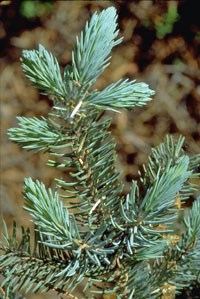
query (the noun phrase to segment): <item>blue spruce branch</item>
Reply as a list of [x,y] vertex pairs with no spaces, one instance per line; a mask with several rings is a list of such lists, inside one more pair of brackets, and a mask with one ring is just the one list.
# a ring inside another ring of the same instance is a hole
[[[97,294],[113,293],[117,299],[147,298],[152,299],[160,298],[170,290],[175,297],[185,286],[192,286],[199,279],[199,253],[200,235],[199,200],[195,201],[189,214],[183,221],[185,232],[181,236],[176,235],[173,225],[184,202],[198,187],[191,182],[194,178],[199,177],[200,155],[189,157],[183,150],[183,136],[176,141],[171,136],[167,136],[163,143],[150,152],[148,164],[141,169],[139,182],[133,181],[130,193],[126,197],[122,195],[123,188],[116,165],[115,143],[109,132],[110,120],[102,117],[105,110],[119,111],[145,105],[150,101],[154,91],[149,88],[147,84],[127,80],[114,82],[100,92],[91,88],[110,62],[112,48],[121,42],[123,38],[118,38],[117,19],[116,9],[110,7],[99,14],[95,13],[80,35],[72,52],[72,66],[66,66],[63,75],[55,57],[40,44],[38,50],[24,50],[22,54],[22,68],[34,86],[50,97],[53,103],[53,107],[47,118],[35,118],[17,117],[19,127],[9,129],[8,134],[10,139],[28,150],[48,152],[52,156],[47,162],[49,166],[58,168],[63,171],[63,177],[55,178],[56,190],[48,189],[38,180],[34,181],[30,178],[25,179],[24,186],[25,210],[29,212],[35,227],[33,242],[29,230],[22,229],[20,242],[18,242],[16,224],[13,224],[13,232],[10,237],[5,224],[4,242],[0,245],[3,253],[0,259],[0,268],[3,277],[1,287],[6,297],[22,289],[35,292],[53,290],[70,298],[77,299],[73,292],[82,283],[86,284],[83,293],[93,299]],[[66,172],[71,178],[70,182],[65,176]]]

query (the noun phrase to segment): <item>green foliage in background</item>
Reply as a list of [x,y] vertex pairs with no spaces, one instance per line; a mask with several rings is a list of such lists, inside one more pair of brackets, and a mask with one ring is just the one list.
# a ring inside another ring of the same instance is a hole
[[39,180],[25,179],[23,193],[25,201],[24,208],[30,215],[35,228],[33,241],[29,229],[21,228],[21,240],[17,238],[16,224],[13,225],[13,233],[9,234],[5,223],[4,241],[0,246],[3,253],[0,259],[0,267],[3,279],[1,286],[8,297],[10,288],[14,293],[23,289],[27,292],[47,291],[53,290],[65,297],[77,299],[75,295],[77,286],[82,286],[82,297],[94,299],[107,294],[118,299],[155,299],[170,295],[174,297],[184,288],[199,284],[200,270],[200,198],[195,200],[191,210],[183,219],[183,231],[177,236],[174,225],[182,205],[198,189],[191,181],[199,176],[200,155],[188,156],[183,149],[184,137],[174,140],[173,136],[167,136],[162,144],[151,151],[148,162],[141,171],[139,182],[133,180],[131,190],[126,196],[122,195],[123,185],[119,178],[119,171],[116,167],[115,143],[109,132],[111,120],[106,117],[104,111],[111,110],[116,112],[148,104],[154,92],[144,83],[126,80],[120,80],[111,84],[101,91],[91,88],[110,62],[110,51],[123,40],[118,37],[116,9],[111,7],[98,14],[94,14],[81,33],[72,52],[72,65],[67,66],[62,74],[57,59],[40,44],[38,50],[24,50],[21,58],[23,70],[34,86],[38,88],[52,100],[52,109],[47,117],[36,118],[18,117],[18,127],[9,129],[8,134],[10,139],[28,150],[48,152],[52,157],[48,162],[49,166],[59,168],[62,172],[61,177],[55,178],[56,188],[48,188]]
[[164,16],[163,17],[162,21],[160,21],[155,25],[156,33],[157,37],[161,39],[162,38],[163,38],[168,34],[172,32],[174,24],[178,21],[179,17],[178,11],[177,10],[177,6],[175,5],[169,5],[168,10]]
[[21,15],[29,19],[35,18],[38,17],[43,17],[53,9],[53,5],[51,1],[27,0],[23,1],[21,1],[20,7],[20,11]]
[[142,24],[146,27],[154,28],[156,33],[156,37],[159,39],[163,39],[166,35],[172,33],[175,24],[179,19],[179,15],[177,7],[177,5],[168,1],[168,8],[166,12],[161,16],[157,16],[153,21],[149,19],[146,19],[142,20]]

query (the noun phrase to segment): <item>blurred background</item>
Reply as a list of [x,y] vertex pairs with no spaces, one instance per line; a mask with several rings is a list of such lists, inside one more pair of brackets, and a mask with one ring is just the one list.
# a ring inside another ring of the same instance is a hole
[[[28,153],[7,139],[7,129],[16,125],[16,115],[29,117],[34,116],[47,115],[51,106],[51,102],[37,91],[25,77],[20,66],[20,57],[23,49],[35,49],[41,43],[56,56],[62,68],[71,62],[71,51],[75,42],[75,38],[84,27],[85,21],[89,19],[93,12],[111,6],[115,6],[119,15],[119,23],[120,35],[124,36],[124,42],[112,51],[112,62],[110,66],[98,80],[96,87],[102,89],[108,84],[121,78],[137,79],[138,82],[143,81],[156,91],[153,101],[143,108],[139,108],[119,114],[107,113],[112,119],[111,129],[116,139],[118,158],[117,162],[125,188],[125,192],[129,191],[131,181],[138,178],[138,171],[146,161],[151,148],[162,142],[166,134],[171,134],[177,137],[181,134],[186,138],[185,149],[190,154],[200,153],[199,123],[200,119],[200,21],[198,5],[198,1],[99,1],[19,1],[0,1],[0,43],[1,55],[0,59],[1,69],[0,89],[1,99],[1,214],[10,226],[15,218],[19,226],[23,224],[30,225],[29,217],[22,209],[23,202],[22,191],[24,177],[30,176],[42,180],[47,186],[51,186],[54,177],[61,175],[58,171],[45,166],[49,155]],[[30,295],[26,298],[56,298],[55,295]],[[185,293],[181,298],[188,298]]]

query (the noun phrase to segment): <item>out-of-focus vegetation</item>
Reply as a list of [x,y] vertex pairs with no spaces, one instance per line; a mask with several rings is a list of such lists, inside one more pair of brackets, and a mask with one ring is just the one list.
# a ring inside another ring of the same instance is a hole
[[166,12],[161,15],[157,15],[153,20],[150,20],[149,18],[142,20],[142,24],[146,27],[149,28],[153,28],[156,32],[156,36],[158,39],[162,39],[163,38],[168,34],[172,33],[173,32],[173,28],[175,24],[179,19],[179,16],[177,6],[179,4],[174,1],[171,1],[171,2],[168,7]]
[[[57,171],[45,166],[48,157],[42,154],[33,155],[21,150],[18,146],[8,141],[6,132],[9,127],[16,126],[15,116],[38,116],[47,114],[51,102],[31,86],[21,70],[20,59],[22,49],[34,49],[41,43],[56,56],[63,67],[71,61],[71,52],[76,36],[80,32],[89,16],[95,11],[113,5],[117,8],[119,15],[120,32],[124,37],[124,42],[113,51],[112,64],[101,77],[97,83],[97,87],[101,88],[122,77],[140,80],[149,83],[151,88],[157,91],[153,101],[144,108],[116,115],[112,114],[113,120],[111,128],[117,140],[118,165],[125,183],[125,192],[129,190],[131,179],[137,179],[137,172],[146,160],[151,146],[158,145],[167,133],[177,136],[182,133],[186,138],[186,150],[194,154],[200,152],[199,124],[200,114],[200,41],[199,37],[200,25],[198,1],[194,0],[174,1],[85,1],[1,1],[0,12],[0,20],[1,78],[0,82],[1,94],[1,208],[5,220],[11,224],[14,217],[20,223],[30,224],[26,213],[22,213],[21,207],[23,203],[21,192],[24,177],[30,176],[41,179],[47,186],[52,184],[53,178],[59,175]],[[50,298],[50,295],[29,295],[29,298]],[[191,298],[189,294],[182,298]]]
[[159,38],[164,38],[165,36],[173,31],[173,27],[175,23],[179,18],[178,12],[177,9],[177,5],[172,4],[172,5],[169,6],[167,12],[163,15],[162,19],[155,24],[156,32],[156,36]]
[[28,0],[24,0],[26,1],[21,1],[20,12],[21,15],[27,18],[43,17],[53,9],[53,3],[49,1],[40,1],[36,0],[34,1]]

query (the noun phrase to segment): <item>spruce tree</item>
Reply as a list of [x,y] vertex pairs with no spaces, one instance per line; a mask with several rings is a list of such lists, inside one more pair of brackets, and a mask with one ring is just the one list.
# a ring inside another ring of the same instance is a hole
[[[83,298],[98,298],[110,292],[115,299],[173,298],[184,289],[198,284],[200,275],[200,198],[195,200],[190,211],[183,220],[184,233],[178,235],[174,228],[174,224],[184,203],[198,187],[191,183],[193,178],[198,177],[198,168],[200,164],[200,155],[188,156],[183,149],[184,138],[175,139],[168,135],[161,145],[152,149],[146,166],[141,169],[139,182],[133,181],[129,194],[123,195],[123,185],[119,178],[119,172],[116,167],[116,159],[115,142],[110,136],[109,128],[111,120],[106,117],[104,111],[111,110],[116,112],[148,104],[154,92],[146,84],[128,80],[119,80],[100,91],[93,88],[95,82],[110,62],[110,53],[113,47],[119,44],[123,39],[118,37],[116,9],[111,7],[99,13],[94,13],[90,21],[80,35],[72,52],[72,64],[65,67],[63,75],[55,57],[40,44],[38,50],[24,50],[21,58],[23,70],[34,86],[52,100],[52,108],[47,118],[28,117],[17,117],[18,127],[9,129],[9,138],[27,150],[48,152],[53,157],[48,162],[49,166],[61,169],[61,176],[55,179],[56,183],[54,190],[48,188],[39,180],[34,181],[30,178],[25,178],[23,194],[25,199],[24,208],[30,213],[34,228],[34,238],[27,228],[22,227],[21,240],[17,238],[17,225],[13,223],[13,232],[10,236],[5,223],[4,241],[0,244],[1,252],[0,267],[2,276],[1,289],[4,298],[16,298],[14,294],[22,289],[33,292],[54,290],[64,298],[76,298],[76,288],[84,283]],[[66,179],[66,171],[71,177],[70,181]]]

